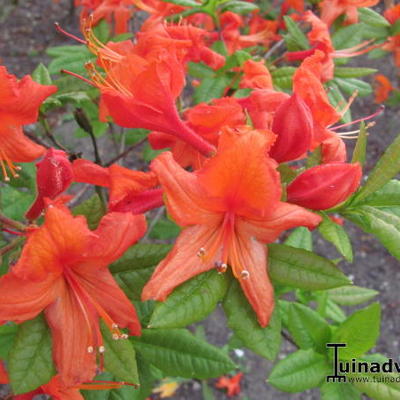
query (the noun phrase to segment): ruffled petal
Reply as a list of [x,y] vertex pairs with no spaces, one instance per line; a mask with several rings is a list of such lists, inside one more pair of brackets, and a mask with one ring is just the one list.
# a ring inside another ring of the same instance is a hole
[[160,301],[164,301],[174,288],[195,276],[212,268],[217,257],[216,255],[205,263],[202,258],[197,255],[201,246],[210,235],[211,230],[209,226],[194,226],[183,230],[177,239],[173,248],[164,260],[159,263],[149,282],[145,286],[142,293],[142,301],[153,299]]

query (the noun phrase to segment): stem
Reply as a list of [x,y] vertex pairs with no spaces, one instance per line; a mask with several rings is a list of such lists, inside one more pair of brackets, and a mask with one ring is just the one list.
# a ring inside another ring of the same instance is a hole
[[58,141],[51,132],[50,129],[49,125],[46,119],[44,114],[40,113],[39,118],[39,120],[43,128],[46,135],[54,145],[55,146],[64,151],[68,153],[69,153],[69,150],[67,149],[61,144]]
[[1,256],[12,250],[20,244],[26,238],[24,237],[16,237],[12,242],[0,249],[0,256]]
[[17,221],[15,221],[7,217],[3,214],[0,211],[0,224],[22,231],[26,230],[26,226],[23,224]]
[[298,347],[291,337],[284,331],[281,331],[281,335],[290,343],[293,345],[293,346]]
[[147,137],[143,139],[127,148],[127,149],[120,154],[109,161],[105,164],[105,167],[107,167],[111,165],[120,159],[124,157],[130,152],[141,145],[146,142],[147,138]]
[[37,136],[30,132],[28,132],[24,130],[24,135],[26,136],[34,142],[46,148],[47,149],[48,149],[52,146],[50,146],[46,143],[45,143],[37,137]]
[[284,44],[284,40],[281,40],[276,43],[265,53],[264,58],[265,59],[267,59],[277,50]]

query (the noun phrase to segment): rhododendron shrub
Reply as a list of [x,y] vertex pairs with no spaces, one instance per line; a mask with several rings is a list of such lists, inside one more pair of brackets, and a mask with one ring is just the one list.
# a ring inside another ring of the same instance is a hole
[[[383,363],[388,359],[372,351],[379,337],[380,305],[376,302],[366,305],[378,292],[361,287],[341,270],[341,261],[353,262],[353,249],[347,230],[350,223],[375,236],[392,255],[400,260],[400,183],[395,177],[400,171],[400,141],[397,137],[366,174],[367,137],[376,134],[373,125],[384,109],[352,119],[351,106],[360,96],[373,103],[370,77],[377,69],[346,65],[350,58],[359,57],[358,66],[368,57],[392,56],[398,65],[399,6],[389,7],[381,14],[372,8],[378,1],[286,1],[281,4],[243,1],[76,0],[81,36],[74,36],[57,24],[56,29],[70,41],[67,45],[49,48],[50,65],[40,64],[31,74],[20,79],[0,65],[0,164],[2,173],[0,223],[0,383],[10,385],[10,397],[28,400],[41,393],[56,399],[145,399],[151,396],[171,397],[185,379],[202,379],[204,398],[210,398],[213,388],[224,389],[229,397],[238,395],[246,383],[246,365],[236,357],[244,348],[272,362],[267,383],[289,394],[318,387],[323,400],[359,399],[362,393],[376,400],[399,399],[398,383],[391,382],[389,371],[363,371],[364,380],[329,382],[328,377],[339,373],[332,368],[333,352],[326,344],[344,344],[339,356],[342,361]],[[211,345],[193,324],[202,321],[221,304],[230,334],[223,348]],[[400,100],[396,84],[380,73],[374,76],[375,102],[396,105]],[[77,136],[83,145],[75,148],[57,130],[56,117],[76,125],[68,134]],[[337,248],[334,260],[313,251],[313,240],[321,238]],[[282,339],[292,343],[291,354],[280,356]],[[135,19],[140,28],[132,33],[130,23]],[[358,311],[348,312],[348,306],[362,305]],[[206,383],[210,378],[220,378],[211,387]],[[346,139],[356,141],[352,149],[347,146]]]

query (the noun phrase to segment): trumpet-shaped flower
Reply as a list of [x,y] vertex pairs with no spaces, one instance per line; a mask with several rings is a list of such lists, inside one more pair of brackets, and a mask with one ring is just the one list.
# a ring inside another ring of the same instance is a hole
[[131,335],[140,335],[141,329],[134,307],[116,283],[106,267],[122,255],[145,231],[145,220],[143,216],[121,213],[110,213],[103,217],[96,231],[89,230],[83,216],[73,217],[67,208],[61,205],[49,205],[43,226],[28,232],[28,238],[18,261],[7,274],[0,278],[0,320],[19,322],[31,319],[44,310],[53,337],[53,356],[63,384],[67,386],[74,386],[82,382],[90,381],[96,373],[96,359],[105,351],[99,325],[100,318],[105,322],[115,339],[125,338],[119,327],[128,328]]
[[154,299],[163,301],[174,288],[189,279],[205,271],[213,269],[222,273],[229,265],[240,284],[247,298],[257,315],[260,325],[264,326],[268,324],[273,307],[273,289],[268,277],[267,268],[267,250],[264,244],[274,241],[282,231],[297,226],[315,227],[320,222],[320,217],[297,206],[280,202],[281,190],[279,175],[276,169],[276,162],[267,156],[267,152],[276,137],[269,131],[259,131],[246,127],[223,130],[219,143],[217,155],[206,162],[202,168],[193,173],[187,172],[173,160],[171,153],[167,152],[160,155],[153,161],[151,168],[157,174],[166,197],[166,206],[171,216],[177,224],[184,228],[172,250],[160,264],[143,290],[142,300]]
[[45,148],[28,139],[23,133],[22,126],[36,122],[40,105],[46,98],[58,89],[54,86],[44,86],[33,81],[30,76],[26,76],[18,81],[14,75],[9,74],[4,66],[0,66],[0,166],[5,179],[9,179],[6,168],[8,168],[12,176],[17,176],[16,170],[19,169],[12,163],[17,162],[30,162],[41,156],[45,152]]

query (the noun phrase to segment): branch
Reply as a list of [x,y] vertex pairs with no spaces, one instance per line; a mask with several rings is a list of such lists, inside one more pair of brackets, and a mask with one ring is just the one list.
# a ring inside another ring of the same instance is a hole
[[147,138],[147,137],[143,139],[127,148],[127,149],[120,154],[109,161],[105,164],[105,167],[108,167],[120,159],[124,157],[130,152],[141,145],[146,142]]

